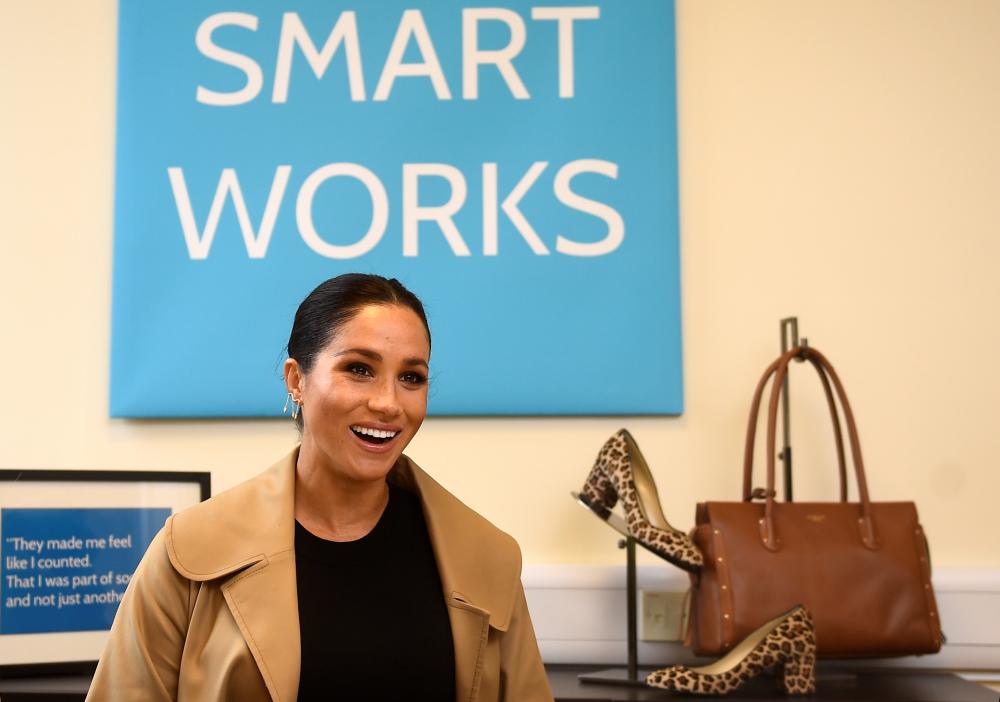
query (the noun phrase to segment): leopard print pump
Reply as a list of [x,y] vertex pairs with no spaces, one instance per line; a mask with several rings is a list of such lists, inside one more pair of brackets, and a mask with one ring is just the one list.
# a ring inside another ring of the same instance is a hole
[[697,572],[704,561],[699,549],[686,534],[670,526],[663,514],[652,475],[634,439],[626,429],[621,429],[610,438],[601,449],[579,496],[580,500],[606,521],[611,515],[611,510],[620,499],[623,508],[627,533],[643,546],[676,566],[691,572]]
[[688,667],[679,665],[654,671],[645,679],[650,686],[689,693],[720,695],[729,693],[765,670],[778,667],[781,685],[789,696],[815,693],[815,673],[816,645],[812,619],[805,607],[797,606],[788,612],[768,622],[753,632],[725,656],[715,663],[701,667]]

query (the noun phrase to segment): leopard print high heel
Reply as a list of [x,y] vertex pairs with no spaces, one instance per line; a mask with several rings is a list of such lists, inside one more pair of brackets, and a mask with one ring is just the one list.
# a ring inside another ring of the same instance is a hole
[[[620,429],[604,444],[577,499],[614,527],[632,537],[643,546],[676,566],[691,572],[697,572],[703,564],[702,553],[686,534],[670,526],[663,514],[655,484],[647,464],[631,434],[625,429]],[[620,500],[625,516],[624,526],[618,526],[620,519],[610,511]]]
[[815,693],[815,671],[816,647],[813,623],[808,611],[802,605],[796,607],[763,625],[749,635],[725,656],[714,663],[701,667],[690,667],[679,665],[654,671],[646,679],[649,686],[698,694],[720,695],[729,693],[769,668],[779,668],[780,684],[789,696]]

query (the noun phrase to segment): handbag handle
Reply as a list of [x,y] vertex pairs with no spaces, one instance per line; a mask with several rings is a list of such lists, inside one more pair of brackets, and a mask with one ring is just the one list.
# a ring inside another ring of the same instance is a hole
[[778,359],[769,403],[767,447],[767,493],[764,515],[759,521],[760,535],[763,544],[768,550],[778,551],[780,542],[775,531],[773,518],[774,502],[776,425],[781,386],[792,359],[798,356],[808,359],[814,358],[829,376],[844,414],[860,500],[860,513],[858,523],[861,541],[866,548],[874,550],[880,547],[876,535],[856,424],[847,396],[839,377],[826,357],[813,347],[795,347],[784,354]]
[[[770,365],[761,378],[755,390],[752,401],[745,445],[743,479],[743,501],[751,501],[755,495],[752,486],[753,459],[756,431],[763,392],[769,379],[775,372],[779,363],[780,358]],[[840,420],[830,383],[824,368],[815,357],[810,357],[809,360],[816,370],[821,379],[834,430],[834,435],[837,454],[840,484],[840,502],[846,502],[848,498],[846,464]]]

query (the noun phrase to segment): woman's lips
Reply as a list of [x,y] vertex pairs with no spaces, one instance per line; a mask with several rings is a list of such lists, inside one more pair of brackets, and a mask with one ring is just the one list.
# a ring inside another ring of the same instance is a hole
[[[392,450],[393,445],[400,435],[401,432],[396,432],[395,436],[385,439],[380,443],[375,442],[374,437],[367,437],[356,432],[352,429],[349,429],[350,433],[361,447],[368,451],[375,453],[384,453]],[[373,440],[369,441],[368,438],[372,438]]]

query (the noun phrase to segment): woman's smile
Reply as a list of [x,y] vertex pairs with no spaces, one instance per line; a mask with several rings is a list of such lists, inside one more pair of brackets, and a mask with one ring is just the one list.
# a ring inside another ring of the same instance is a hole
[[398,437],[400,436],[401,432],[398,428],[379,428],[375,425],[362,425],[352,425],[350,429],[362,446],[367,450],[379,452],[391,449],[390,444]]

